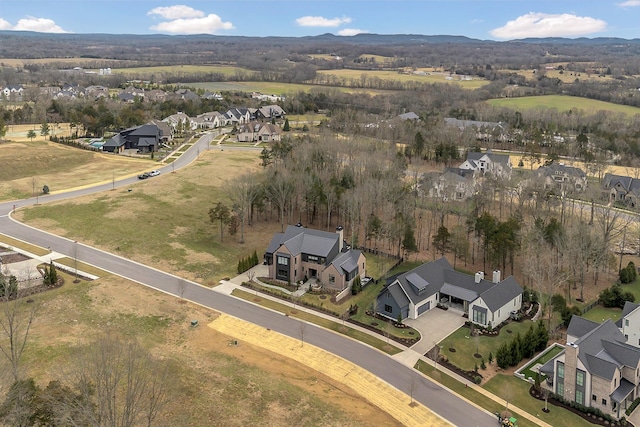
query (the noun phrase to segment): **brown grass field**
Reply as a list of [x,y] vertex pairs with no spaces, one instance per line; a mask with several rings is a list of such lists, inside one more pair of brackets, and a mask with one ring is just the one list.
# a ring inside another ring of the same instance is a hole
[[[95,281],[75,284],[69,275],[63,288],[37,296],[42,305],[25,360],[29,372],[41,386],[72,368],[67,364],[78,346],[105,329],[115,329],[125,336],[136,336],[155,356],[171,361],[171,400],[160,426],[260,425],[279,426],[297,425],[318,426],[396,426],[399,422],[364,392],[382,394],[384,383],[377,386],[368,379],[362,389],[334,378],[278,353],[246,337],[238,346],[229,346],[230,340],[239,338],[204,326],[217,318],[218,314],[108,274]],[[274,222],[261,221],[247,230],[247,244],[241,245],[236,237],[225,236],[224,243],[219,241],[218,228],[208,220],[207,209],[224,194],[221,188],[231,176],[259,168],[258,151],[237,151],[226,149],[207,151],[189,168],[150,179],[132,187],[132,192],[118,190],[51,205],[45,204],[17,212],[16,218],[28,220],[29,224],[68,236],[204,283],[215,284],[220,277],[234,274],[237,259],[255,249],[260,252],[279,226]],[[99,156],[78,163],[77,172],[87,167],[104,168],[113,160]],[[53,157],[66,153],[66,147],[34,141],[42,150],[41,154]],[[77,187],[84,181],[70,172],[66,188]],[[200,320],[201,327],[191,328],[191,319]],[[0,159],[9,152],[0,147]],[[49,169],[45,175],[53,177],[57,173]],[[146,221],[130,220],[146,215]],[[95,227],[97,223],[110,224],[105,227]],[[82,159],[85,153],[75,149]]]

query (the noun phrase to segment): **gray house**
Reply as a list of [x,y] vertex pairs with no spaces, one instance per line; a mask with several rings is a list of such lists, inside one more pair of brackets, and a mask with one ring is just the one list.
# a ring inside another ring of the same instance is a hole
[[537,175],[545,180],[545,186],[549,188],[556,188],[580,192],[584,191],[587,186],[587,177],[585,173],[582,169],[576,167],[568,166],[562,163],[556,163],[554,162],[546,166],[540,166],[537,171]]
[[614,202],[618,202],[626,204],[632,207],[637,207],[640,200],[640,179],[636,179],[631,177],[611,174],[607,173],[604,177],[602,183],[602,189],[609,201]]
[[511,311],[520,310],[522,303],[522,288],[512,276],[502,281],[500,271],[494,271],[492,281],[485,280],[482,271],[473,276],[456,271],[444,256],[438,260],[424,264],[406,273],[400,275],[391,283],[381,291],[376,300],[376,312],[380,315],[395,320],[399,317],[413,319],[434,308],[440,303],[461,311],[469,315],[469,320],[482,326],[497,325],[508,319]]
[[326,288],[338,292],[346,290],[357,276],[364,278],[366,274],[366,260],[361,251],[348,248],[344,243],[342,226],[335,233],[319,230],[310,229],[298,226],[288,226],[284,233],[275,233],[264,255],[265,262],[269,269],[269,278],[290,283],[295,283],[305,279],[315,279]]
[[619,418],[625,415],[625,410],[640,394],[640,348],[628,344],[626,338],[614,323],[609,319],[601,324],[573,315],[567,331],[567,343],[564,350],[540,368],[540,372],[548,377],[544,387],[569,401],[599,409],[604,413]]
[[145,153],[157,151],[158,147],[163,136],[162,132],[158,126],[149,124],[123,130],[108,140],[102,147],[103,151],[118,153],[122,152],[126,149],[136,149],[140,152]]

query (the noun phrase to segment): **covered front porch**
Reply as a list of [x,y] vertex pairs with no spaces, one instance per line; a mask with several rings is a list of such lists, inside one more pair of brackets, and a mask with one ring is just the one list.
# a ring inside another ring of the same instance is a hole
[[614,402],[614,407],[613,409],[616,413],[616,417],[620,418],[624,413],[634,400],[633,396],[634,396],[633,392],[635,388],[634,384],[623,378],[622,378],[618,387],[610,396],[611,401]]
[[439,302],[451,308],[462,312],[468,315],[469,304],[479,297],[476,292],[459,287],[446,283],[445,283],[440,291]]

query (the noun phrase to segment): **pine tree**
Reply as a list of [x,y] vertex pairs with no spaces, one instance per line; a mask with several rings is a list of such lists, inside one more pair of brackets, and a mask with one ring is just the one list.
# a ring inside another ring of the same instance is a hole
[[47,284],[55,286],[56,285],[58,281],[57,272],[52,260],[50,262],[48,277],[49,275],[49,283]]
[[286,118],[283,127],[283,131],[288,132],[290,131],[290,126],[288,118]]

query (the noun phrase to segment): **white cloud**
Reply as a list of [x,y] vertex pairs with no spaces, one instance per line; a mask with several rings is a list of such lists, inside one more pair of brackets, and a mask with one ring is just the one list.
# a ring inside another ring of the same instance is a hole
[[369,30],[353,29],[346,28],[339,31],[338,31],[337,35],[342,36],[353,36],[359,34],[365,33],[369,33]]
[[618,6],[623,7],[635,7],[640,6],[640,0],[628,0],[618,4]]
[[222,30],[229,30],[235,28],[231,22],[224,22],[217,14],[210,14],[200,18],[175,19],[170,21],[160,23],[150,28],[153,30],[164,33],[179,34],[215,34]]
[[307,27],[337,27],[341,25],[350,23],[352,19],[348,17],[334,18],[330,19],[320,16],[304,16],[296,19],[296,23],[300,26]]
[[0,19],[0,30],[10,30],[12,29],[12,25],[7,21],[1,18]]
[[69,31],[66,31],[56,24],[53,20],[45,18],[28,17],[19,20],[17,24],[11,29],[17,31],[28,31],[48,33],[66,33]]
[[589,17],[582,17],[570,14],[554,14],[536,13],[532,12],[507,22],[504,26],[490,31],[491,35],[499,39],[515,39],[531,37],[564,37],[581,36],[602,31],[606,29],[607,23],[601,20]]
[[163,7],[157,7],[149,11],[146,15],[158,15],[165,19],[172,20],[186,18],[199,18],[205,15],[203,11],[197,10],[185,5],[173,5],[175,6]]

